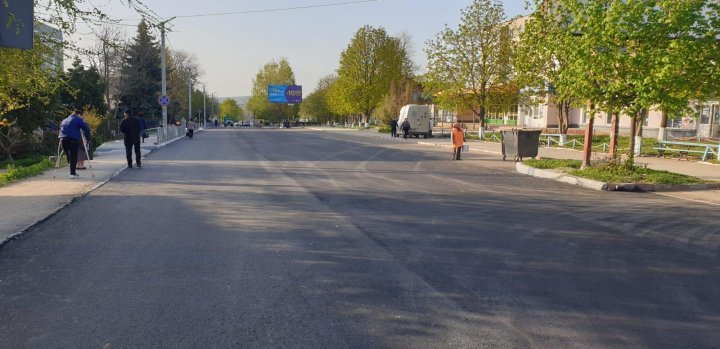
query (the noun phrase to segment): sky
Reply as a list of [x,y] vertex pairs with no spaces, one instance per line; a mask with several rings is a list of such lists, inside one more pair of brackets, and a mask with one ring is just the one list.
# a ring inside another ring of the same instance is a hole
[[[200,79],[207,91],[219,97],[246,96],[251,94],[253,78],[266,63],[286,57],[294,71],[297,85],[303,85],[303,94],[307,95],[314,90],[319,79],[336,71],[341,53],[349,44],[356,31],[364,25],[384,28],[391,35],[406,33],[412,38],[413,58],[422,73],[426,60],[423,49],[427,41],[435,37],[445,26],[456,27],[460,19],[460,11],[470,5],[471,0],[277,0],[246,0],[238,1],[216,0],[141,0],[145,5],[162,18],[179,17],[171,21],[172,31],[167,33],[167,43],[171,48],[195,55],[203,73]],[[123,19],[128,38],[134,37],[139,16],[119,0],[86,0],[114,18]],[[503,0],[507,19],[526,14],[525,0]],[[84,25],[78,25],[78,33],[71,40],[81,39],[80,46],[93,42],[90,29]],[[228,12],[251,12],[225,15],[199,16]],[[290,10],[266,11],[272,9],[310,7]],[[333,6],[314,7],[320,5]]]

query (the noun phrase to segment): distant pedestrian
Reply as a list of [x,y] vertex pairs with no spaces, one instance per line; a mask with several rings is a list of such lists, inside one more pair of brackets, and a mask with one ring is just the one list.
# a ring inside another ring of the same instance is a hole
[[193,119],[189,119],[186,125],[187,131],[187,136],[191,139],[193,138],[195,127],[196,127],[194,122]]
[[144,143],[144,140],[148,137],[146,120],[144,116],[144,112],[140,111],[139,113],[138,111],[138,118],[140,123],[141,133],[141,142]]
[[453,150],[453,160],[461,160],[461,154],[464,143],[464,131],[461,127],[460,123],[456,122],[453,126],[451,133],[451,139]]
[[124,142],[126,153],[126,157],[128,165],[128,168],[133,168],[133,163],[132,154],[134,149],[136,163],[138,168],[141,168],[141,156],[140,145],[141,127],[139,119],[136,117],[131,115],[131,110],[127,109],[124,113],[124,117],[120,124],[120,129],[124,136]]
[[409,134],[411,127],[408,119],[407,118],[402,122],[401,127],[401,129],[403,133],[403,138],[406,139],[409,135]]
[[398,123],[397,119],[392,119],[390,123],[391,131],[391,138],[396,138],[397,136],[397,129]]
[[77,108],[74,112],[61,122],[60,127],[59,137],[62,148],[66,155],[70,168],[69,179],[76,179],[80,177],[76,172],[78,151],[82,142],[82,133],[84,133],[86,139],[90,139],[90,130],[88,126],[80,116],[84,112]]

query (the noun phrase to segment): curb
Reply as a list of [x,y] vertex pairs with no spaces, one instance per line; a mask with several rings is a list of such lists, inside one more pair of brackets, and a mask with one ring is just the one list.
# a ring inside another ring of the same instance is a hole
[[609,183],[572,176],[564,173],[535,168],[517,161],[516,166],[516,172],[523,174],[539,178],[551,179],[556,181],[574,185],[589,189],[605,191],[649,192],[691,191],[696,190],[711,190],[720,189],[720,183],[679,185],[675,184],[646,184],[624,183]]

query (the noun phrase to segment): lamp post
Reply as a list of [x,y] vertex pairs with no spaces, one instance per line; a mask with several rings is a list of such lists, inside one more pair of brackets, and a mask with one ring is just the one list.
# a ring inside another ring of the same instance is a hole
[[205,85],[203,85],[203,127],[205,130],[206,126],[206,92]]
[[[165,35],[165,25],[177,17],[173,17],[158,24],[161,32],[161,54],[162,88],[162,96],[166,96],[166,58]],[[162,104],[162,129],[163,135],[162,139],[164,143],[167,138],[167,106]]]

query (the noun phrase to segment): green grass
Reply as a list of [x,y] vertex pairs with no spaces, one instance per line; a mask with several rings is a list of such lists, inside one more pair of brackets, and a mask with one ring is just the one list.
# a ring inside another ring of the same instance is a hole
[[20,179],[39,175],[48,169],[53,168],[55,164],[49,161],[48,157],[33,157],[35,158],[30,158],[18,160],[13,163],[4,165],[7,171],[3,173],[0,173],[0,187],[14,182]]
[[591,167],[584,169],[580,169],[581,162],[577,160],[553,159],[538,159],[536,160],[525,160],[523,163],[529,166],[541,169],[561,169],[574,176],[610,183],[660,184],[702,184],[707,182],[698,178],[690,176],[664,171],[649,169],[616,162],[597,164]]
[[553,169],[566,168],[579,169],[581,166],[581,161],[577,160],[561,159],[553,159],[548,158],[544,159],[531,159],[523,161],[523,163],[529,166],[541,169]]

